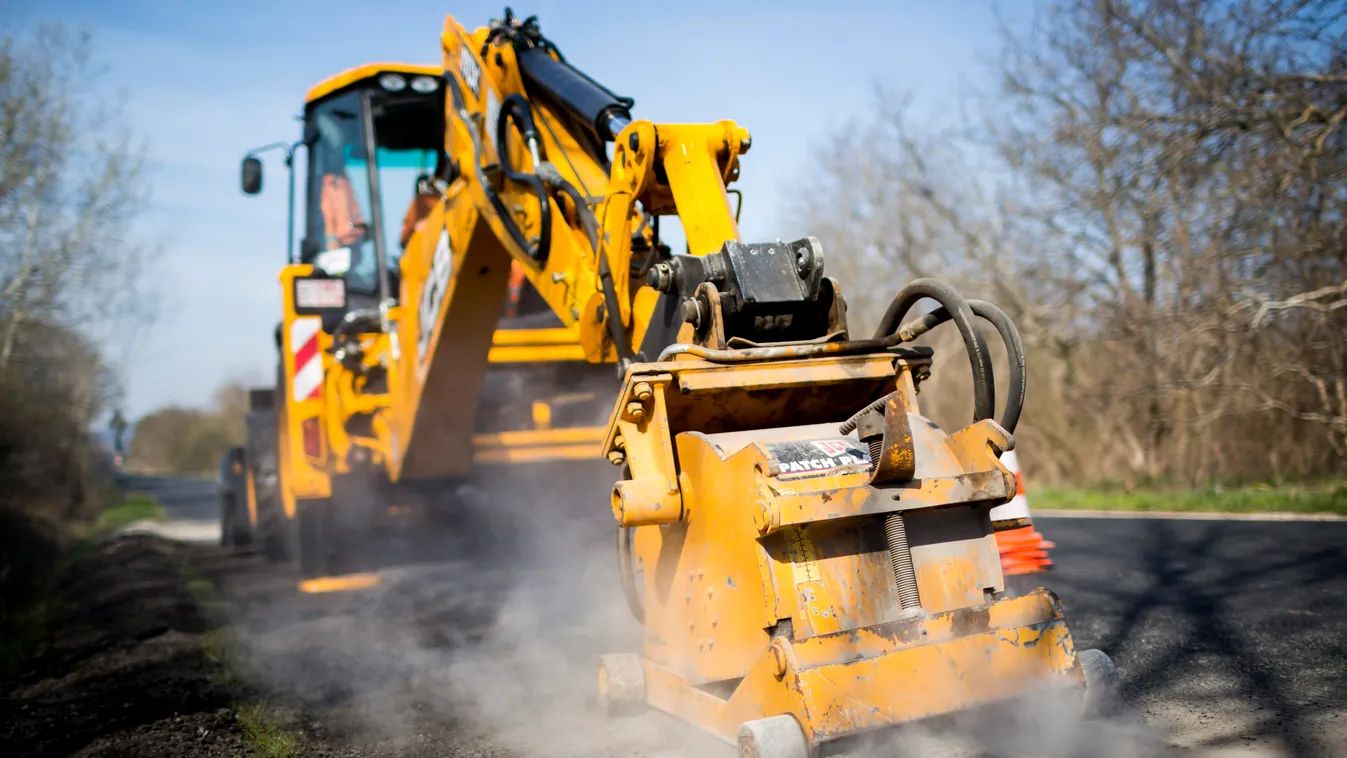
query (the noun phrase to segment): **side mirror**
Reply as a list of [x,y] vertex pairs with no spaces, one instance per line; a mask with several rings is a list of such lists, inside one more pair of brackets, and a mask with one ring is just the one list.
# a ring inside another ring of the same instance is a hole
[[244,193],[250,195],[255,195],[261,192],[263,181],[263,172],[261,160],[253,156],[248,156],[243,159],[241,166],[241,186]]

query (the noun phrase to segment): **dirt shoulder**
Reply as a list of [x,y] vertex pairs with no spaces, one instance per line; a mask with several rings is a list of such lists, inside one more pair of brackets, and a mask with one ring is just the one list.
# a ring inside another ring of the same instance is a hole
[[237,709],[256,695],[231,674],[221,658],[219,625],[192,594],[190,578],[184,572],[184,547],[150,536],[117,536],[82,548],[54,587],[50,634],[38,644],[29,659],[0,681],[0,740],[13,755],[157,756],[238,755],[255,752]]

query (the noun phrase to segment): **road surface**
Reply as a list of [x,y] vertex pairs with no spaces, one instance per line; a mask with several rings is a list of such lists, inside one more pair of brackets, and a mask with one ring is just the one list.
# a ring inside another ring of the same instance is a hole
[[144,521],[131,524],[127,531],[134,534],[153,534],[180,541],[194,543],[218,543],[220,537],[218,483],[213,479],[202,477],[157,477],[137,475],[125,475],[118,478],[118,485],[129,492],[143,492],[153,497],[165,510],[168,519],[162,522]]
[[[1140,735],[1117,754],[1347,755],[1347,522],[1185,520],[1141,518],[1042,518],[1037,526],[1055,543],[1056,568],[1042,581],[1063,599],[1078,648],[1098,647],[1112,655],[1122,671],[1127,711],[1119,729]],[[238,622],[268,670],[284,670],[276,684],[325,693],[317,700],[339,704],[338,719],[380,708],[398,713],[370,720],[413,733],[392,744],[396,751],[442,748],[433,725],[442,719],[474,746],[494,741],[496,729],[517,729],[511,753],[568,753],[564,737],[550,732],[545,713],[516,713],[521,709],[552,709],[559,700],[589,688],[594,635],[607,635],[615,626],[609,606],[567,617],[579,601],[570,596],[559,615],[551,612],[553,599],[579,587],[614,595],[605,548],[596,548],[563,570],[549,568],[546,555],[532,569],[487,573],[478,563],[406,568],[388,572],[381,596],[296,596],[291,582],[264,568],[226,570],[223,587],[237,596]],[[157,497],[173,521],[214,524],[214,484],[208,481],[141,478],[130,484]],[[622,733],[605,733],[597,737],[613,746],[593,754],[654,754]],[[552,674],[537,678],[532,667],[576,671],[577,682]],[[562,710],[553,721],[574,723],[575,714]],[[483,754],[454,743],[448,753]],[[389,693],[419,690],[409,701]],[[266,573],[266,581],[250,580],[248,571]],[[435,698],[453,703],[452,710],[440,710]],[[351,624],[333,622],[332,615],[355,618]],[[359,696],[365,685],[378,696]]]
[[1039,520],[1039,529],[1058,544],[1052,556],[1058,564],[1047,583],[1063,598],[1079,647],[1098,647],[1112,654],[1123,673],[1127,701],[1142,710],[1147,722],[1161,726],[1176,742],[1204,753],[1221,751],[1299,755],[1347,755],[1347,544],[1347,521],[1318,522],[1052,518]]

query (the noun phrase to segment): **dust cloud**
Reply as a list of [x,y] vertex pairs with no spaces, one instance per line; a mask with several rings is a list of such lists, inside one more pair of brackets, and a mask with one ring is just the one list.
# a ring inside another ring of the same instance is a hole
[[[323,595],[295,594],[292,575],[279,570],[272,586],[238,592],[237,619],[253,672],[308,713],[321,713],[321,728],[339,731],[365,755],[729,756],[733,749],[658,712],[610,719],[596,704],[596,663],[601,653],[640,650],[640,629],[625,605],[617,578],[613,526],[606,500],[615,469],[597,463],[592,469],[477,483],[459,488],[454,495],[464,517],[434,537],[436,561],[381,569],[381,583],[371,590]],[[1135,715],[1085,722],[1078,718],[1075,699],[1061,693],[1045,693],[1000,707],[862,737],[830,748],[832,755],[1077,756],[1136,758],[1170,754],[1162,739],[1143,728]]]
[[614,528],[607,497],[617,469],[599,461],[493,481],[482,479],[454,490],[452,506],[461,512],[446,529],[414,535],[422,558],[428,540],[433,561],[380,568],[380,585],[368,590],[307,596],[281,588],[282,576],[269,587],[243,588],[235,613],[251,672],[304,710],[324,713],[323,722],[341,724],[363,747],[392,754],[673,756],[730,754],[727,748],[657,712],[613,719],[600,712],[596,699],[598,655],[640,649],[640,628],[625,605],[617,578]]

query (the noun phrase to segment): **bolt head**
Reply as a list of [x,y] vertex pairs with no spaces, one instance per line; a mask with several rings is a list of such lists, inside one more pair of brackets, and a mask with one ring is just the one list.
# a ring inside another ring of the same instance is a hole
[[796,266],[799,276],[804,277],[808,276],[812,270],[813,266],[813,254],[806,248],[802,248],[796,251]]
[[657,263],[651,268],[647,274],[647,285],[659,291],[666,291],[672,279],[672,271],[667,263]]
[[626,409],[629,416],[638,423],[645,419],[646,413],[645,408],[643,404],[639,402],[633,401],[628,404]]
[[682,302],[681,309],[682,320],[691,324],[695,327],[700,327],[701,317],[701,305],[696,299],[690,298]]

